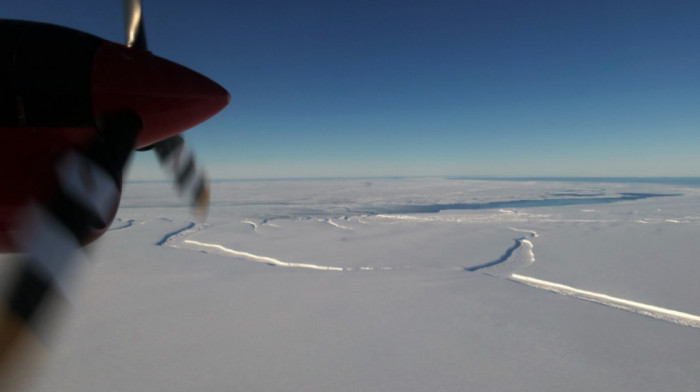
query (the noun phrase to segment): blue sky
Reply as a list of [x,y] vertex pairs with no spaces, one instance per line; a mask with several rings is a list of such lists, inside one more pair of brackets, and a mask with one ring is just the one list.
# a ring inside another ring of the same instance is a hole
[[[696,1],[333,1],[218,1],[144,0],[149,47],[154,53],[190,67],[216,80],[232,94],[231,105],[212,120],[184,134],[214,178],[245,178],[456,175],[467,176],[700,176],[700,3]],[[3,17],[51,22],[83,30],[111,40],[124,41],[121,1],[46,1],[28,0],[4,6]],[[162,178],[152,154],[139,153],[131,170],[131,179]]]

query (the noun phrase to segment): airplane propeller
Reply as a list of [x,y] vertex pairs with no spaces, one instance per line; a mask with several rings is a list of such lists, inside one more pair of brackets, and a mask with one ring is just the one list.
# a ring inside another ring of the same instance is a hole
[[[189,199],[199,220],[205,217],[209,202],[209,183],[205,172],[196,162],[180,133],[209,118],[228,104],[230,97],[227,91],[203,75],[148,52],[141,0],[124,0],[126,41],[125,47],[73,29],[37,22],[0,20],[0,31],[9,36],[21,32],[22,39],[1,41],[0,49],[11,49],[21,67],[0,68],[0,80],[18,79],[17,92],[0,91],[0,102],[9,95],[17,103],[18,125],[6,128],[5,136],[19,145],[27,139],[16,136],[29,134],[23,127],[35,127],[44,133],[32,140],[34,149],[27,147],[33,159],[24,160],[27,173],[37,173],[10,195],[22,201],[12,205],[12,215],[0,215],[0,251],[15,253],[18,267],[4,294],[0,292],[0,390],[8,390],[14,379],[29,379],[24,374],[16,378],[16,368],[29,369],[16,359],[29,352],[28,347],[43,348],[43,330],[48,304],[64,302],[70,293],[70,269],[85,258],[83,247],[106,232],[117,211],[124,168],[133,149],[154,150],[163,169],[171,176],[180,195]],[[71,121],[95,131],[94,139],[73,132],[69,138],[61,133]],[[65,117],[56,117],[57,110],[49,110],[43,101],[62,102],[55,97],[60,97],[68,111]],[[36,82],[28,87],[20,82],[34,78],[46,81],[44,90],[35,90]],[[24,106],[36,109],[29,118],[39,124],[27,124]],[[45,157],[46,152],[61,151],[55,156]],[[70,84],[76,91],[63,89]],[[46,190],[33,183],[46,184]]]

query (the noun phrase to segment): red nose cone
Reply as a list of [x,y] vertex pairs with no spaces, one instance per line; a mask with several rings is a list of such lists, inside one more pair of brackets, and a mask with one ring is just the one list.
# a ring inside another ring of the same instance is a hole
[[119,111],[128,110],[135,112],[142,118],[143,129],[139,137],[137,148],[144,147],[184,131],[208,119],[224,108],[230,102],[230,96],[226,90],[216,83],[204,76],[187,68],[154,55],[149,52],[130,48],[109,42],[104,42],[94,56],[91,82],[91,88],[93,111],[97,117]]

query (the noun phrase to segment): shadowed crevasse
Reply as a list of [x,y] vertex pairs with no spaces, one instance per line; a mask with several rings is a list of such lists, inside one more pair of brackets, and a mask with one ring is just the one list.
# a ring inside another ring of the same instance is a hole
[[163,246],[170,238],[183,232],[190,229],[194,228],[195,224],[193,221],[186,226],[180,229],[170,233],[166,234],[160,241],[156,242],[157,247],[158,246]]
[[506,252],[499,258],[495,260],[482,264],[476,266],[470,267],[465,268],[466,271],[473,272],[481,269],[486,268],[505,262],[509,258],[510,258],[514,251],[520,247],[522,243],[522,241],[525,237],[519,239],[515,239],[515,244],[506,250]]

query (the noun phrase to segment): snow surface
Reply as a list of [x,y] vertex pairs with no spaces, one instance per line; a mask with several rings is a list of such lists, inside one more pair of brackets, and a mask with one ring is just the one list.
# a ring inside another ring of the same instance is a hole
[[[367,180],[249,181],[213,183],[211,214],[206,224],[194,224],[188,210],[165,183],[127,183],[121,208],[111,230],[89,251],[94,262],[80,273],[71,311],[64,316],[51,350],[34,383],[34,391],[466,391],[700,391],[700,328],[612,304],[617,299],[691,316],[700,316],[700,188],[665,184],[421,179]],[[676,195],[610,202],[518,207],[518,201],[615,198],[624,193]],[[438,206],[506,202],[507,207],[420,213]]]

